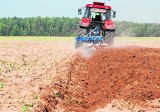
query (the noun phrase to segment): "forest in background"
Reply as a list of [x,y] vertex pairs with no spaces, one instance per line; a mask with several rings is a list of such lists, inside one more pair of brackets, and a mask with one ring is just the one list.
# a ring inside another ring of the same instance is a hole
[[[63,18],[57,17],[44,17],[46,18],[38,17],[34,17],[22,18],[15,17],[11,18],[0,18],[0,36],[76,36],[76,30],[80,20],[79,18],[75,18],[61,17]],[[138,23],[122,21],[115,21],[116,29],[116,36],[121,37],[121,36],[136,37],[160,37],[160,24],[156,23]]]

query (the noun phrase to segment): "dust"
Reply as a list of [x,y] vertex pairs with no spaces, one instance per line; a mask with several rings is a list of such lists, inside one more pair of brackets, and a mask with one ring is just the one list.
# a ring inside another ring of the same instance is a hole
[[159,39],[159,37],[155,38],[157,37],[117,37],[114,39],[114,43],[113,47],[116,48],[129,47],[127,46],[131,47],[130,46],[138,47],[153,48],[160,48],[160,41],[158,41]]
[[79,52],[81,56],[85,58],[89,58],[95,53],[96,49],[95,47],[81,47],[80,49],[79,47],[78,54]]
[[125,37],[119,37],[115,38],[115,39],[113,47],[116,47],[114,48],[119,47],[123,47],[132,45],[133,41],[132,43],[131,40],[129,38]]

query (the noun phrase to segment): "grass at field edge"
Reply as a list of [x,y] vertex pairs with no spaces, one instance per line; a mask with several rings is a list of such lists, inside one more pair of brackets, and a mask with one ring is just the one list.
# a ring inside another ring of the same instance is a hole
[[4,37],[6,36],[1,36],[0,39],[0,41],[37,41],[38,43],[38,41],[42,42],[40,41],[44,42],[42,41],[51,42],[49,41],[53,42],[51,41],[56,42],[62,42],[60,41],[65,42],[70,42],[74,40],[74,38],[72,37],[42,37],[36,36],[38,37],[34,36],[32,37],[31,35],[30,37],[28,36],[24,37],[26,36],[10,36],[6,37],[8,36]]
[[[37,36],[38,37],[34,36],[0,36],[0,41],[31,41],[36,42],[40,41],[38,42],[44,42],[42,41],[47,42],[72,42],[74,41],[74,37],[47,37],[43,36],[45,37]],[[118,41],[127,41],[125,40],[136,42],[160,42],[160,37],[115,37],[115,40]]]

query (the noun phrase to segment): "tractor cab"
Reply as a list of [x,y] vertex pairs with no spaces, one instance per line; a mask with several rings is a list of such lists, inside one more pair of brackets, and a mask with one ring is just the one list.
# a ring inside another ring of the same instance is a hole
[[[106,20],[111,21],[113,16],[114,19],[116,15],[116,12],[110,9],[112,8],[110,6],[106,6],[104,3],[100,2],[93,2],[93,4],[87,4],[85,8],[82,9],[85,9],[83,17],[80,24],[82,27],[88,27],[90,24],[92,27],[92,23],[96,24],[95,23],[97,23],[98,25],[98,23],[100,24],[105,23]],[[78,10],[78,14],[80,15],[82,14],[82,10],[80,7]]]

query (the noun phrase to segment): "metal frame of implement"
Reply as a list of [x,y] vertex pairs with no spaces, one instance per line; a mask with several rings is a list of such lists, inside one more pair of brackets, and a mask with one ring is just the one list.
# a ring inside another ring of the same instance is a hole
[[[86,35],[82,37],[76,37],[75,40],[77,42],[85,44],[84,45],[85,48],[87,43],[91,43],[93,46],[95,43],[95,41],[97,45],[97,41],[100,45],[103,41],[103,37],[102,36],[98,36],[99,34],[99,28],[97,27],[91,31]],[[95,35],[97,36],[92,36],[92,33],[97,33]]]

